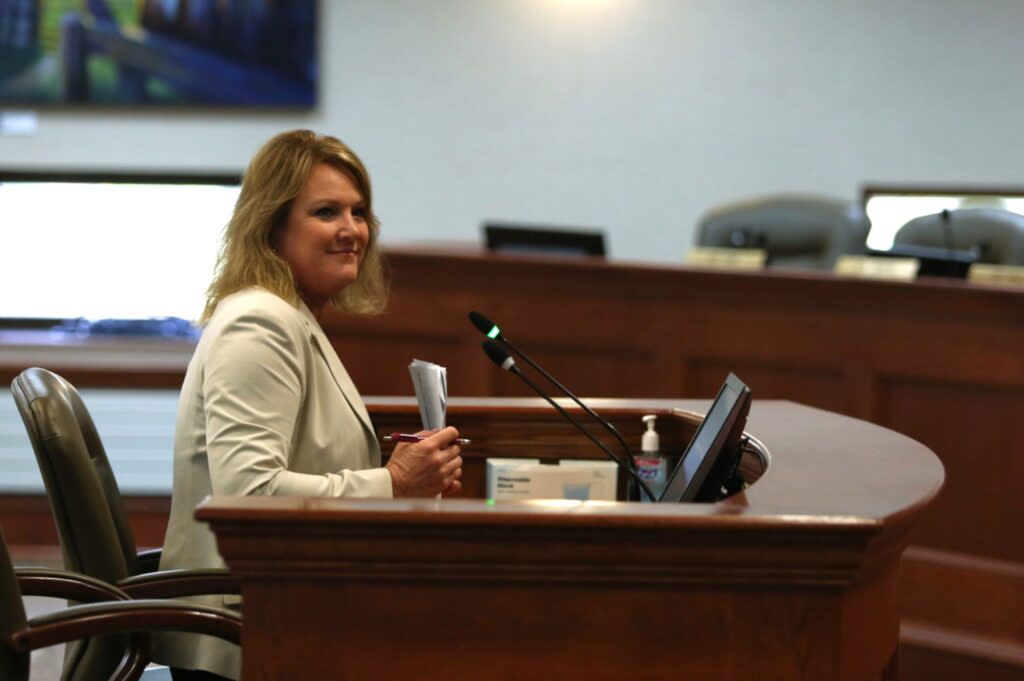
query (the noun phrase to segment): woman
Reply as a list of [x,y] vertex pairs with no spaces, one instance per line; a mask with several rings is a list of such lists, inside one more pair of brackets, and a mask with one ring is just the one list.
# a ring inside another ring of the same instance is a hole
[[[160,566],[164,569],[223,566],[211,530],[193,519],[194,507],[208,495],[268,495],[378,497],[451,495],[461,490],[461,460],[456,428],[446,428],[417,443],[397,445],[386,467],[380,467],[380,449],[363,402],[320,325],[332,308],[358,313],[377,313],[384,305],[386,291],[368,173],[359,158],[338,139],[300,130],[274,136],[255,156],[246,171],[234,213],[228,225],[203,315],[204,331],[186,373],[176,419],[172,508]],[[239,647],[208,637],[168,633],[160,639],[156,659],[171,666],[174,679],[239,678]],[[195,599],[210,605],[238,605],[238,596],[212,596]]]

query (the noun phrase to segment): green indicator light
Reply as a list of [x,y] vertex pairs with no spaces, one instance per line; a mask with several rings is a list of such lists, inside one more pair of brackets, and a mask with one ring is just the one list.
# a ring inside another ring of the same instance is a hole
[[496,502],[494,498],[488,498],[486,501],[486,505],[490,506],[494,506]]
[[500,334],[500,328],[495,324],[487,334],[488,337],[492,339],[497,338]]

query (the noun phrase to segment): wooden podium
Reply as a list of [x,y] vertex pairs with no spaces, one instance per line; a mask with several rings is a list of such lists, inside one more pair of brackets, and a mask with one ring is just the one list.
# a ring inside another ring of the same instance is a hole
[[[482,499],[366,500],[214,497],[200,506],[197,517],[212,524],[223,558],[244,583],[243,678],[249,681],[277,679],[543,679],[860,680],[896,678],[899,619],[895,589],[897,568],[910,525],[942,486],[944,474],[938,459],[920,443],[875,425],[793,403],[755,400],[746,430],[755,438],[742,466],[749,488],[715,505],[553,501],[493,503]],[[596,458],[593,447],[538,399],[451,399],[448,420],[474,441],[465,451],[466,494],[482,495],[484,457],[493,456]],[[599,399],[591,403],[632,441],[638,441],[643,413],[657,413],[664,449],[682,452],[708,402]],[[410,400],[367,400],[379,433],[415,427],[419,416]]]

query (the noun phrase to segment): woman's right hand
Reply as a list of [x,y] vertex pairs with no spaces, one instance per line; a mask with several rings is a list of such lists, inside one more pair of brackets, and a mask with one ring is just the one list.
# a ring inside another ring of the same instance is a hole
[[441,493],[454,494],[461,490],[462,461],[461,448],[455,441],[460,433],[453,427],[447,427],[434,433],[423,431],[416,433],[425,437],[417,443],[399,443],[395,448],[386,466],[392,477],[393,496],[398,497],[431,497]]

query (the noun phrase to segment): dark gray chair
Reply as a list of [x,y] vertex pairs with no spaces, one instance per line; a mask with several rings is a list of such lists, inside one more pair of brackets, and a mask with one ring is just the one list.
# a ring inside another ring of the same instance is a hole
[[[2,532],[0,530],[0,679],[7,681],[29,681],[31,651],[53,645],[72,642],[88,637],[115,636],[126,640],[125,651],[108,674],[92,676],[91,681],[105,680],[134,681],[140,677],[149,660],[148,632],[169,630],[208,634],[236,643],[240,642],[241,622],[239,615],[229,611],[161,599],[133,600],[127,593],[100,580],[68,572],[43,568],[14,568]],[[22,600],[22,596],[42,596],[86,603],[28,620]]]
[[732,203],[714,208],[699,220],[695,245],[720,248],[756,248],[765,250],[769,267],[808,269],[831,269],[839,256],[846,254],[863,254],[871,223],[860,206],[852,202],[824,197],[779,195]]
[[[76,389],[62,377],[46,369],[30,368],[20,373],[12,383],[12,393],[35,453],[57,528],[66,569],[113,584],[134,598],[169,598],[207,594],[239,594],[239,583],[223,569],[157,571],[159,551],[138,554],[113,472],[94,424]],[[68,646],[61,681],[88,681],[108,677],[120,661],[129,642],[123,637],[101,637]]]
[[1010,211],[996,208],[967,208],[951,210],[915,218],[906,223],[895,235],[894,246],[919,246],[975,252],[979,262],[994,264],[1024,265],[1024,216]]

